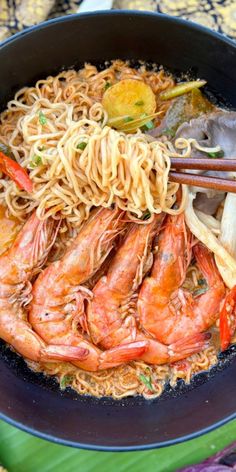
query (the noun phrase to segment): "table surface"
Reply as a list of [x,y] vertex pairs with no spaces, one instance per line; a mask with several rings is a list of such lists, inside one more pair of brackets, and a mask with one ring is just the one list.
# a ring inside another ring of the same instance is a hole
[[0,463],[8,468],[9,472],[94,472],[114,471],[117,472],[142,472],[145,470],[148,472],[173,472],[178,468],[190,464],[198,462],[212,455],[232,442],[236,439],[236,421],[233,421],[210,433],[197,439],[178,445],[151,451],[117,453],[88,451],[75,449],[50,443],[44,440],[38,439],[7,424],[2,421],[0,424]]

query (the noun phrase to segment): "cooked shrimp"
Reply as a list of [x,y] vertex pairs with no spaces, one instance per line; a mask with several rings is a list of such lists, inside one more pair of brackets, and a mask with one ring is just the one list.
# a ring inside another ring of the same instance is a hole
[[197,335],[184,338],[181,334],[181,340],[169,346],[163,344],[152,338],[147,336],[137,328],[137,322],[135,314],[136,310],[135,306],[137,301],[136,292],[142,281],[144,274],[149,270],[152,263],[151,249],[154,236],[159,232],[164,218],[162,214],[155,216],[153,221],[145,226],[141,225],[135,224],[127,235],[124,242],[118,250],[111,264],[106,276],[103,276],[95,286],[93,290],[93,298],[89,302],[87,311],[88,325],[92,338],[95,343],[99,343],[103,348],[110,348],[123,345],[128,347],[130,342],[139,341],[144,341],[148,342],[148,346],[145,352],[139,358],[149,363],[158,364],[177,361],[186,357],[204,348],[209,335]]
[[132,330],[134,330],[134,340],[136,336],[136,321],[132,312],[132,308],[136,305],[135,295],[145,273],[152,266],[152,253],[151,251],[153,238],[159,231],[164,218],[164,214],[156,215],[151,223],[145,225],[133,224],[125,239],[110,264],[107,274],[101,278],[94,287],[92,301],[88,304],[87,317],[89,331],[94,342],[106,348],[110,348],[123,342],[127,339],[129,342]]
[[226,348],[227,349],[235,332],[236,328],[236,286],[234,286],[228,293],[225,298],[223,306],[220,313],[220,332],[221,348],[223,352]]
[[[99,209],[94,211],[91,217],[81,230],[71,246],[67,251],[62,259],[51,264],[40,274],[33,287],[32,293],[33,297],[29,316],[30,322],[35,330],[45,342],[58,345],[78,346],[88,352],[87,358],[74,364],[86,370],[96,370],[117,365],[123,362],[123,354],[124,348],[103,352],[91,343],[86,335],[79,332],[78,323],[84,315],[84,298],[90,297],[90,291],[80,285],[91,278],[101,265],[113,247],[115,238],[125,227],[125,223],[122,219],[124,213],[118,210]],[[145,351],[147,343],[143,342],[135,343],[129,349],[130,355],[139,355]]]
[[181,288],[186,276],[186,272],[190,259],[190,238],[186,230],[183,213],[177,217],[173,216],[168,217],[167,223],[160,237],[159,244],[159,250],[155,257],[151,275],[144,280],[140,292],[138,302],[138,311],[141,324],[147,332],[153,335],[158,341],[168,344],[176,342],[185,334],[192,335],[207,330],[216,320],[219,314],[219,308],[225,294],[225,287],[217,268],[212,255],[206,247],[199,243],[193,249],[197,264],[208,284],[208,290],[202,295],[195,298],[188,292]]
[[34,213],[21,230],[12,246],[6,252],[0,256],[0,337],[13,346],[15,350],[23,356],[34,361],[42,361],[69,360],[82,359],[87,356],[88,351],[83,348],[76,348],[68,346],[57,346],[47,345],[32,329],[26,318],[23,307],[29,300],[31,288],[30,284],[30,280],[35,271],[43,264],[54,241],[56,230],[53,220],[50,219],[40,222]]

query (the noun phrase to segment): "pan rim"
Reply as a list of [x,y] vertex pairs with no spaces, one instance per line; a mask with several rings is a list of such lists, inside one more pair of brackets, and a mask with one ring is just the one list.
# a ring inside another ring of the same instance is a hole
[[33,428],[29,427],[22,423],[15,420],[4,414],[0,413],[0,420],[4,421],[8,424],[17,428],[26,433],[33,435],[33,436],[53,443],[59,445],[81,449],[85,450],[105,452],[125,452],[142,451],[162,448],[177,445],[198,438],[215,430],[236,419],[236,412],[216,422],[205,428],[200,429],[192,433],[173,439],[161,442],[156,442],[144,445],[122,446],[109,446],[95,445],[76,441],[72,441],[61,438],[45,433]]
[[70,22],[77,19],[96,17],[113,16],[135,16],[144,17],[157,18],[161,21],[167,20],[172,23],[177,23],[186,27],[192,30],[195,30],[207,34],[212,37],[216,38],[221,41],[231,46],[236,49],[236,41],[230,38],[226,35],[213,30],[207,27],[192,21],[162,13],[145,11],[135,10],[126,10],[128,9],[121,10],[116,9],[112,10],[104,10],[92,12],[77,13],[69,15],[65,15],[60,17],[51,19],[32,26],[18,32],[2,41],[0,45],[0,50],[10,43],[12,43],[22,37],[29,35],[35,31],[43,29],[55,24],[60,23],[66,22]]

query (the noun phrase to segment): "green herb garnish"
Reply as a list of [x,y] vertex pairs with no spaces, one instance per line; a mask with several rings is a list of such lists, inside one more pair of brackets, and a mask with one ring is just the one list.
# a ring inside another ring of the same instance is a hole
[[174,130],[170,128],[167,128],[163,130],[162,134],[165,135],[172,137],[176,136],[175,135],[175,131]]
[[217,152],[211,152],[207,153],[208,156],[212,158],[223,158],[224,156],[224,152],[225,151],[221,150]]
[[147,220],[151,217],[151,213],[148,211],[145,213],[144,214],[142,218],[142,220]]
[[142,127],[146,130],[152,130],[155,126],[153,122],[154,121],[149,121]]
[[31,161],[30,160],[29,168],[33,169],[42,164],[42,158],[39,156],[38,155],[34,155]]
[[122,120],[126,123],[130,122],[134,120],[134,118],[130,116],[128,116],[126,117]]
[[40,110],[39,113],[39,121],[41,125],[45,125],[47,123],[47,119],[43,112]]
[[86,148],[87,144],[86,142],[80,142],[76,147],[81,150],[82,150],[82,151]]
[[63,390],[68,386],[70,385],[73,379],[73,376],[69,375],[65,375],[60,381],[60,388]]
[[108,88],[110,88],[112,84],[110,82],[106,82],[104,88],[105,92]]
[[203,294],[208,290],[208,286],[198,289],[196,289],[193,293],[193,297],[195,298]]
[[10,147],[2,143],[0,143],[0,152],[4,153],[6,156],[11,157],[11,152]]
[[140,101],[135,102],[135,106],[143,106],[144,105],[144,101],[142,100],[138,100]]
[[150,376],[148,377],[142,374],[141,375],[140,373],[139,378],[150,391],[154,392],[155,390],[152,384],[151,378]]

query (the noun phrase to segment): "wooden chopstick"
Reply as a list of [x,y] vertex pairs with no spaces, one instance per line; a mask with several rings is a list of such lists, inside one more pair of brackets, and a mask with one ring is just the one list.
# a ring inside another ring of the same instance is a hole
[[175,172],[169,172],[169,181],[177,183],[200,187],[223,191],[223,192],[227,192],[236,193],[236,180],[230,180],[212,177],[187,173]]
[[171,168],[178,169],[187,169],[204,170],[209,171],[207,170],[236,171],[236,159],[225,159],[219,158],[221,159],[207,158],[171,158]]
[[182,169],[196,170],[211,171],[231,171],[236,172],[236,159],[229,159],[195,158],[171,158],[171,171],[169,174],[169,180],[172,182],[205,188],[213,189],[228,192],[236,193],[236,180],[234,180],[219,178],[214,177],[182,172],[174,172],[173,169],[179,170]]

